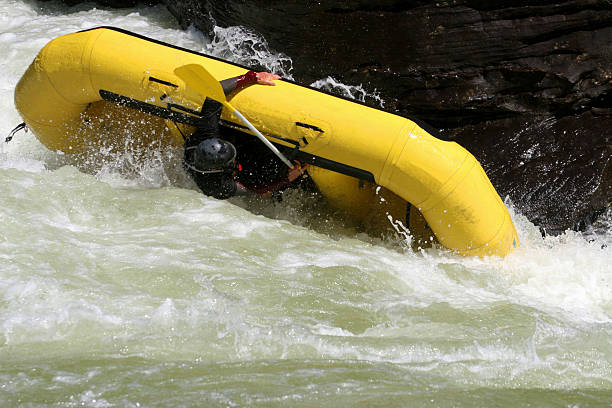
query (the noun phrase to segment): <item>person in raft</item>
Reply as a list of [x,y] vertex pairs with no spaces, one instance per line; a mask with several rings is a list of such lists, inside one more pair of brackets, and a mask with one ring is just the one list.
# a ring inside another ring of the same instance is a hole
[[[196,131],[186,139],[184,147],[183,164],[199,188],[204,194],[220,199],[226,199],[236,195],[254,193],[265,197],[288,185],[303,175],[307,166],[295,161],[294,166],[286,171],[287,167],[257,138],[240,132],[220,128],[219,123],[222,108],[222,104],[207,97],[202,108],[202,114]],[[249,71],[243,75],[220,81],[226,96],[255,84],[274,86],[278,75],[266,72]]]

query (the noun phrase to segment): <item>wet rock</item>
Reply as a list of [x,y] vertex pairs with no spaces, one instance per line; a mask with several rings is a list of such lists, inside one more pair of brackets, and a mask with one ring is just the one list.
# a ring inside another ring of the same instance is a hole
[[480,159],[502,197],[508,196],[530,220],[549,232],[581,227],[609,205],[611,199],[610,148],[612,95],[612,2],[605,0],[541,1],[459,0],[435,2],[390,0],[373,2],[369,1],[200,0],[165,3],[184,26],[192,24],[212,36],[214,26],[246,26],[260,34],[272,48],[292,57],[297,82],[309,83],[329,75],[347,84],[362,84],[371,91],[376,89],[384,97],[386,109],[408,117],[417,117],[440,129],[445,137],[459,141]]
[[612,171],[610,133],[612,126],[612,115],[596,115],[590,111],[580,114],[558,118],[533,115],[523,115],[520,120],[512,118],[465,126],[452,131],[453,138],[462,145],[471,145],[471,151],[482,164],[502,199],[509,198],[525,216],[541,228],[543,232],[555,234],[568,229],[585,229],[604,211],[612,196]]

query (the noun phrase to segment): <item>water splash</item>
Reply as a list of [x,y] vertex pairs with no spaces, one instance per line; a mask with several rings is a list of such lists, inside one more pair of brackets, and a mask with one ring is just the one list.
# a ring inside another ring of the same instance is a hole
[[257,33],[248,28],[240,26],[233,26],[225,28],[215,26],[213,30],[214,36],[211,42],[206,47],[206,51],[215,56],[237,63],[251,67],[261,67],[270,72],[278,74],[284,78],[292,80],[293,63],[290,57],[282,53],[276,52],[271,49],[265,39]]
[[362,102],[370,102],[384,109],[384,101],[379,93],[376,89],[370,92],[365,89],[362,84],[358,85],[347,85],[330,76],[326,77],[328,78],[320,79],[309,85],[315,88],[320,89]]

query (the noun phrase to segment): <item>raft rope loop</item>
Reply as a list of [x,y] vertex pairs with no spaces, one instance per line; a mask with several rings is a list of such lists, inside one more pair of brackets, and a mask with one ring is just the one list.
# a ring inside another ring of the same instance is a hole
[[181,130],[176,121],[172,120],[174,121],[172,121],[179,132],[183,138],[184,142],[187,138],[183,132]]
[[28,131],[28,129],[25,122],[22,122],[22,123],[16,126],[9,134],[5,139],[6,144],[7,143],[11,141],[13,137],[18,131],[23,130],[27,133]]

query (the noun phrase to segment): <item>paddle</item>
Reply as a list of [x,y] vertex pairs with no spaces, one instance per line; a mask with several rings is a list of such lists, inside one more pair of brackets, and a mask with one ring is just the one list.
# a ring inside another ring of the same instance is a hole
[[201,94],[221,103],[229,109],[271,150],[290,168],[295,167],[278,149],[255,128],[246,118],[227,101],[225,94],[219,81],[212,76],[204,67],[198,64],[187,64],[175,69],[174,72],[178,77],[184,81],[186,85]]

